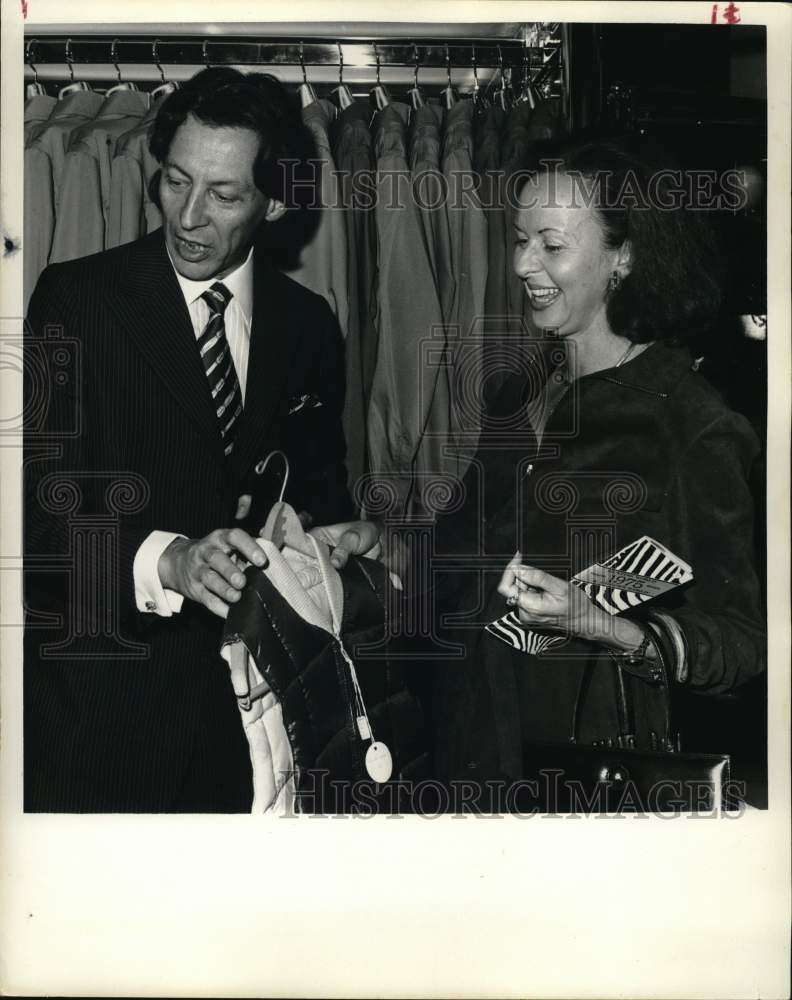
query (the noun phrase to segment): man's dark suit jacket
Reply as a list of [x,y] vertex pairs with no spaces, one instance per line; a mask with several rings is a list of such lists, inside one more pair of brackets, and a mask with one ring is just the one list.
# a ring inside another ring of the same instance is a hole
[[[253,490],[276,492],[253,469],[273,449],[283,449],[291,465],[285,498],[322,525],[352,515],[344,467],[342,346],[337,324],[326,302],[274,269],[263,254],[255,253],[254,301],[245,409],[231,461],[224,458],[218,426],[190,318],[160,232],[102,254],[46,268],[31,300],[26,331],[25,548],[26,561],[25,710],[25,808],[30,811],[157,812],[184,808],[226,811],[245,809],[250,801],[249,756],[226,668],[218,653],[222,621],[197,603],[185,601],[181,613],[169,618],[138,612],[134,595],[132,559],[152,529],[175,531],[193,539],[233,524],[238,495]],[[185,792],[196,773],[211,774],[218,791],[203,801],[200,788]]]

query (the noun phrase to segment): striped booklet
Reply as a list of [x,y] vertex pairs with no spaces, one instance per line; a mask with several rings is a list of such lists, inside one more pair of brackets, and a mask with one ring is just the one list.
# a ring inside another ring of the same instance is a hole
[[[644,536],[620,550],[603,562],[595,564],[575,575],[571,582],[584,591],[589,598],[611,615],[630,609],[691,581],[693,577],[691,566],[649,536]],[[520,622],[517,611],[511,612],[484,627],[488,632],[520,651],[536,655],[565,641],[567,637],[545,630],[528,628]]]

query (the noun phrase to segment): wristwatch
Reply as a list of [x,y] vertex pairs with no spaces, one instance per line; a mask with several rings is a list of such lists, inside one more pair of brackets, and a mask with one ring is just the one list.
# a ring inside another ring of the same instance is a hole
[[612,655],[625,666],[630,667],[639,666],[645,660],[647,651],[652,639],[648,632],[644,632],[643,637],[638,646],[631,650],[612,650]]

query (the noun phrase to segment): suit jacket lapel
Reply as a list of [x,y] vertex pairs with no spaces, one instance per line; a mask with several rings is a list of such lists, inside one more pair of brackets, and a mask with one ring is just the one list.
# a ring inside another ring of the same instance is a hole
[[160,230],[133,246],[129,264],[116,295],[109,296],[119,320],[185,413],[198,426],[217,461],[225,464],[217,417],[196,343],[196,339],[186,304],[166,252],[163,235]]
[[287,385],[287,376],[299,338],[296,332],[289,329],[288,305],[285,294],[285,284],[262,253],[256,252],[254,256],[254,304],[251,328],[251,337],[244,410],[231,460],[232,473],[238,481],[243,477],[251,465],[265,457],[262,453],[268,432],[272,426]]

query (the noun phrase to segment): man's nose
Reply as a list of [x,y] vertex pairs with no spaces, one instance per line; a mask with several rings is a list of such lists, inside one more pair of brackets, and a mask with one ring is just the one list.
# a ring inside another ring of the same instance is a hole
[[183,229],[190,230],[201,227],[206,224],[206,209],[205,200],[203,194],[193,189],[187,196],[183,204],[180,214],[180,222]]

